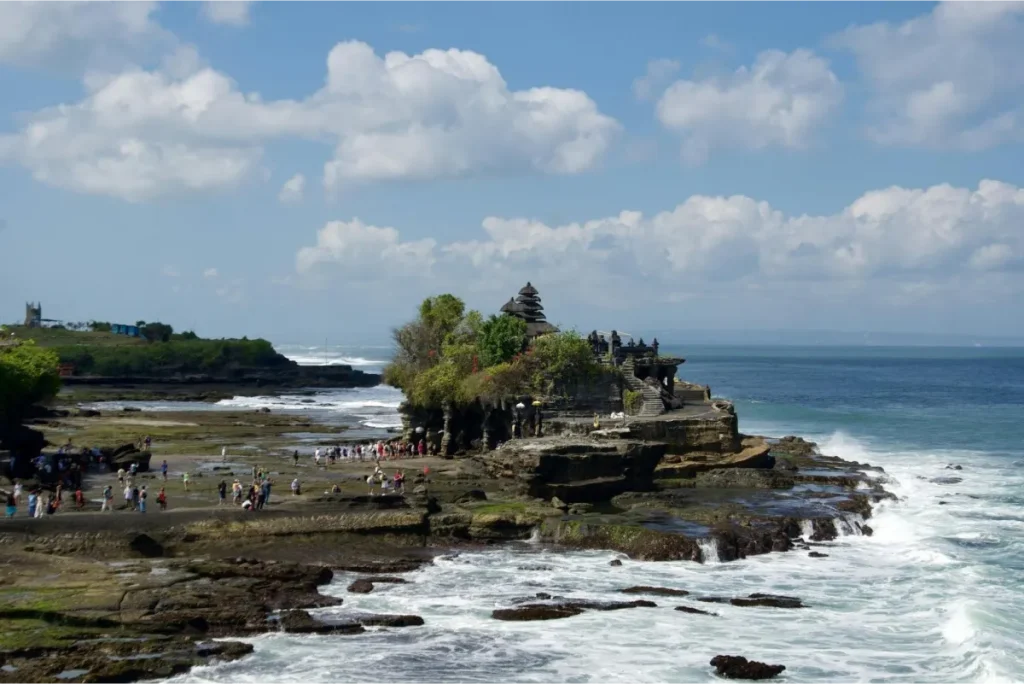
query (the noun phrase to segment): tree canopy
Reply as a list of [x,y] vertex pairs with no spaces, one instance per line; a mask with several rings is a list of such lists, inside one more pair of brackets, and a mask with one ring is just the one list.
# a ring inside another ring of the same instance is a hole
[[58,355],[51,350],[39,347],[30,340],[12,345],[0,346],[0,422],[17,420],[30,405],[49,399],[56,395],[60,388],[59,365]]
[[520,319],[504,314],[484,319],[478,311],[467,311],[461,299],[449,294],[424,299],[417,318],[392,331],[396,349],[393,360],[384,370],[384,382],[402,390],[413,405],[438,408],[448,404],[463,405],[479,399],[493,401],[525,394],[549,396],[599,372],[600,367],[587,341],[574,331],[549,334],[528,343],[526,324]]

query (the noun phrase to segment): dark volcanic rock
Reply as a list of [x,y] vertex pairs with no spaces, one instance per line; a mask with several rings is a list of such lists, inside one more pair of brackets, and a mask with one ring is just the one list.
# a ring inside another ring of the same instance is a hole
[[676,606],[674,610],[691,614],[696,614],[712,616],[717,616],[717,614],[711,612],[688,606]]
[[930,482],[937,484],[941,484],[945,485],[952,484],[957,484],[963,481],[963,478],[959,477],[938,477],[930,479]]
[[678,589],[649,586],[635,586],[620,590],[622,593],[631,594],[643,594],[667,596],[684,596],[689,595],[689,591]]
[[622,561],[618,559],[615,559],[609,562],[609,566],[616,567],[621,566],[623,565]]
[[716,673],[720,676],[732,679],[763,680],[772,678],[783,672],[787,668],[782,665],[771,665],[755,661],[750,661],[741,656],[717,655],[709,663],[716,668]]
[[421,616],[415,615],[399,615],[376,614],[372,615],[357,615],[352,618],[361,625],[368,627],[399,627],[420,626],[424,625],[424,620]]
[[811,551],[808,555],[810,556],[808,557],[819,558],[825,558],[830,556],[827,554],[815,551]]
[[754,593],[745,598],[735,598],[728,601],[733,605],[743,607],[753,607],[758,606],[784,608],[801,608],[806,607],[799,598],[770,594]]
[[303,610],[293,610],[282,614],[278,619],[278,623],[285,632],[292,633],[315,634],[330,634],[334,633],[345,634],[357,634],[365,631],[364,627],[358,622],[334,623],[323,622],[314,618],[307,612]]
[[562,605],[529,604],[509,609],[497,609],[492,612],[492,618],[507,621],[526,621],[560,619],[578,615],[583,612],[583,608]]
[[164,546],[147,534],[138,534],[131,538],[128,543],[129,548],[134,552],[142,556],[149,558],[156,558],[164,556]]
[[372,592],[374,588],[373,581],[366,579],[357,579],[350,584],[347,589],[351,593],[359,593],[364,594]]
[[608,611],[642,607],[646,607],[653,608],[658,606],[654,602],[643,600],[638,600],[626,602],[607,602],[595,601],[578,600],[566,602],[562,605],[589,610]]
[[476,501],[483,501],[488,499],[485,491],[481,489],[472,489],[454,499],[454,503],[464,503]]

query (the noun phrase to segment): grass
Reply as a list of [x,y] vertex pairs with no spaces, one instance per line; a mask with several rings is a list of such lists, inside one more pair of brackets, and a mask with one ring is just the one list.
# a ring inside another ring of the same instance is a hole
[[79,345],[102,346],[110,347],[147,345],[147,340],[105,332],[82,332],[56,328],[28,328],[24,326],[6,326],[9,332],[15,332],[17,339],[33,339],[39,346],[48,347]]

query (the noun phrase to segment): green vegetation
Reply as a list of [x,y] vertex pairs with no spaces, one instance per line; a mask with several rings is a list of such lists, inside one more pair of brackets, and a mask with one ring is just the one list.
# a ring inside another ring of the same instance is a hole
[[75,364],[75,374],[105,376],[158,376],[170,373],[220,374],[241,368],[261,368],[286,366],[292,362],[275,351],[272,345],[264,340],[185,340],[120,347],[82,345],[53,347],[61,362]]
[[492,401],[529,394],[539,397],[551,397],[570,391],[578,383],[590,380],[603,371],[588,342],[574,331],[545,335],[528,343],[525,323],[509,315],[493,316],[486,320],[476,311],[466,311],[464,303],[454,295],[446,294],[424,300],[416,319],[395,330],[393,335],[397,348],[395,356],[384,372],[385,383],[403,390],[412,405],[438,408],[449,404],[466,405],[478,399]]
[[110,323],[92,323],[93,331],[78,331],[61,328],[29,328],[13,325],[8,330],[17,340],[32,341],[41,348],[47,348],[56,354],[60,363],[73,363],[75,375],[118,376],[160,376],[170,374],[200,374],[223,375],[237,369],[286,367],[292,362],[275,351],[267,340],[229,339],[221,340],[201,339],[194,332],[174,333],[171,325],[140,321],[143,338],[109,333]]
[[0,345],[0,423],[17,421],[26,409],[33,404],[49,399],[56,395],[60,388],[60,380],[58,372],[58,355],[52,351],[39,347],[32,340]]
[[634,415],[640,411],[643,400],[643,396],[641,392],[633,390],[627,389],[623,391],[623,405],[627,414]]

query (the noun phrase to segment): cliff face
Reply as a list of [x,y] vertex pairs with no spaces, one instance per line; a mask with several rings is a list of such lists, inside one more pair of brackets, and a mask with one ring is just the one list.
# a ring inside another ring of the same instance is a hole
[[718,411],[699,416],[676,416],[671,412],[662,416],[655,420],[641,421],[629,424],[629,437],[645,441],[666,442],[669,454],[684,454],[692,452],[705,452],[726,453],[735,452],[740,449],[740,440],[737,417],[734,412]]
[[603,501],[626,491],[643,491],[652,488],[654,470],[665,453],[665,444],[645,444],[637,442],[619,442],[607,444],[528,439],[515,442],[480,457],[491,476],[515,481],[524,493],[534,497],[548,499],[556,497],[566,503],[585,503]]

